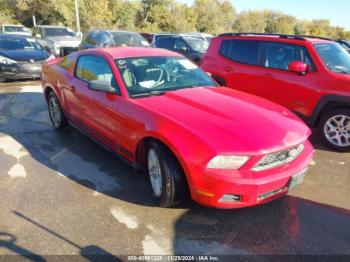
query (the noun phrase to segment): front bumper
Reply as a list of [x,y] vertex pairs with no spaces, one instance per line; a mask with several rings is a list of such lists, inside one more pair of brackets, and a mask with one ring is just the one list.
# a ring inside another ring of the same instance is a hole
[[42,62],[37,62],[33,63],[27,62],[18,62],[17,64],[5,65],[0,65],[0,77],[11,80],[24,79],[31,79],[40,78],[40,77],[42,70]]
[[[314,152],[312,145],[307,141],[304,149],[297,159],[290,163],[282,166],[258,172],[252,171],[235,171],[236,174],[220,173],[206,169],[200,179],[192,187],[191,193],[193,200],[203,205],[213,207],[227,209],[248,207],[262,204],[273,200],[287,194],[289,190],[288,186],[292,176],[300,174],[307,169],[312,159]],[[219,202],[224,195],[234,195],[239,196],[239,200],[230,202]]]

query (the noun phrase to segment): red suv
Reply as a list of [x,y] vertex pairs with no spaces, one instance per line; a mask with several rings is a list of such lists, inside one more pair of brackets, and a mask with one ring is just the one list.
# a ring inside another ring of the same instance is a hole
[[211,73],[212,77],[222,85],[257,95],[274,101],[292,110],[311,125],[318,125],[322,138],[328,146],[336,150],[345,151],[350,149],[350,55],[337,43],[331,40],[321,38],[284,35],[273,35],[242,33],[226,33],[212,39],[209,49],[203,59],[201,66],[204,71]]

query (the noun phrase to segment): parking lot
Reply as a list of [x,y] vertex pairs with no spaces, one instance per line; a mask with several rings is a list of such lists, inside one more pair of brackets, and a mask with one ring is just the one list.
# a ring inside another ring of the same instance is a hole
[[162,209],[153,204],[147,176],[136,172],[129,166],[79,132],[71,128],[65,133],[55,132],[50,124],[47,109],[39,82],[0,84],[0,254],[12,254],[44,256],[48,255],[93,254],[110,254],[114,255],[201,254],[219,255],[232,254],[252,255],[307,254],[350,254],[350,153],[338,153],[330,151],[322,145],[315,129],[311,138],[317,152],[303,184],[294,189],[287,197],[262,206],[238,210],[219,210],[206,208],[190,203],[176,209]]

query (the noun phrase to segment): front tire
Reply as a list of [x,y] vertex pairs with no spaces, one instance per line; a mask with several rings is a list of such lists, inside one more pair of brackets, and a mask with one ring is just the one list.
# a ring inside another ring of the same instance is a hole
[[47,97],[48,106],[49,114],[52,126],[57,130],[60,131],[64,130],[67,127],[68,123],[66,117],[65,117],[60,104],[57,97],[53,91],[50,91]]
[[187,194],[187,185],[183,171],[175,157],[174,157],[166,147],[159,143],[155,142],[151,142],[148,148],[147,153],[147,169],[154,198],[157,204],[162,207],[172,207],[176,206],[182,202],[186,198]]
[[326,112],[322,115],[319,125],[319,131],[325,144],[329,147],[337,151],[343,152],[350,150],[350,109],[343,109],[339,108],[337,109],[333,109]]

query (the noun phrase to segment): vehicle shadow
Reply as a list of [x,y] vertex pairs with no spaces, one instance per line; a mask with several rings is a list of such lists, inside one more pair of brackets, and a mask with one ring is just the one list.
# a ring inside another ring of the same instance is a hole
[[[114,154],[101,147],[89,138],[72,127],[68,127],[64,132],[57,132],[51,126],[48,115],[47,106],[42,93],[28,92],[30,93],[8,94],[0,94],[0,136],[10,136],[6,139],[14,139],[17,146],[28,155],[48,168],[55,173],[74,181],[92,190],[97,194],[101,193],[122,200],[145,206],[153,206],[154,204],[148,179],[143,173],[137,172],[130,166],[121,160]],[[13,165],[17,162],[14,158]]]
[[279,200],[258,207],[234,210],[221,210],[205,208],[195,205],[176,221],[174,243],[173,249],[175,254],[200,255],[297,255],[350,255],[350,211],[291,196],[286,196]]

